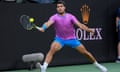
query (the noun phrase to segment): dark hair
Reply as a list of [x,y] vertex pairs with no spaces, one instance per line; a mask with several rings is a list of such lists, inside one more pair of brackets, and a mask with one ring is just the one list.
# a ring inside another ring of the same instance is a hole
[[63,4],[65,7],[65,2],[63,0],[59,0],[56,2],[56,6],[58,4]]

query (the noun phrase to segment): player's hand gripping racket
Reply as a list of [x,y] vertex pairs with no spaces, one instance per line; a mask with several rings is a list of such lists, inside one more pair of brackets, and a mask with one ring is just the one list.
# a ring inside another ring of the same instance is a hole
[[32,29],[37,27],[34,23],[34,18],[32,18],[29,16],[25,15],[21,15],[20,18],[20,23],[23,27],[24,29],[28,30],[32,30]]

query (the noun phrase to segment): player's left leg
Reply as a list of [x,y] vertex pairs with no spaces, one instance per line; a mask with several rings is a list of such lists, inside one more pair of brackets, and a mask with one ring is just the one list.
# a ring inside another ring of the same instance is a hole
[[118,57],[116,61],[118,63],[120,63],[120,40],[118,43]]
[[118,31],[118,46],[117,44],[118,56],[116,62],[116,63],[120,63],[120,31]]
[[107,68],[98,63],[91,53],[87,51],[85,47],[80,43],[81,42],[75,39],[70,39],[68,40],[64,40],[64,44],[71,46],[71,47],[76,49],[77,51],[81,53],[89,59],[95,66],[101,70],[101,72],[107,72]]
[[118,55],[119,57],[118,58],[120,59],[120,40],[118,43]]
[[91,61],[95,66],[101,70],[101,72],[107,72],[107,68],[98,63],[91,53],[87,51],[85,47],[81,44],[80,45],[76,47],[76,50],[81,53]]
[[96,60],[91,53],[87,51],[85,47],[81,44],[80,46],[76,47],[76,50],[82,54],[89,59],[92,63],[96,62]]

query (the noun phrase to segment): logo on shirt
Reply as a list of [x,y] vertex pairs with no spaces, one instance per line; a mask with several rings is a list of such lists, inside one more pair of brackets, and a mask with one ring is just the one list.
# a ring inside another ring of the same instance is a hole
[[84,4],[80,9],[82,17],[82,20],[84,24],[88,24],[90,12],[90,9],[88,5]]

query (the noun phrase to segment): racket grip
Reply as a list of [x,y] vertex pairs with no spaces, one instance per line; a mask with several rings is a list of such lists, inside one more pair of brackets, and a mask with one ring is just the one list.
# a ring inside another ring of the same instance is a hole
[[44,28],[42,27],[44,26],[40,27],[36,25],[34,25],[34,29],[35,28],[40,31],[43,32],[45,31],[46,27]]
[[40,27],[36,26],[34,27],[39,30],[40,30]]

